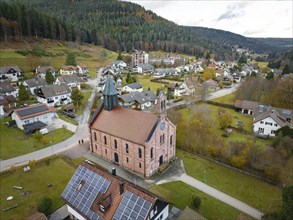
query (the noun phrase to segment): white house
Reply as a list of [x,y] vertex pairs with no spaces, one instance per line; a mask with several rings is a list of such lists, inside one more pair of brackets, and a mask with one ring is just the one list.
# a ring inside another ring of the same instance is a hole
[[60,76],[61,75],[68,75],[77,74],[78,72],[78,68],[75,66],[70,65],[68,66],[64,66],[59,69]]
[[57,77],[57,78],[54,84],[60,85],[62,84],[66,84],[71,90],[75,88],[81,89],[81,84],[80,86],[81,79],[75,74],[71,74],[73,75],[66,75]]
[[45,104],[35,104],[37,105],[32,105],[27,107],[15,109],[11,116],[12,120],[15,120],[16,124],[21,130],[26,130],[24,131],[29,132],[37,130],[51,124],[54,117],[56,117],[55,109]]
[[4,67],[0,67],[0,81],[9,80],[12,82],[17,82],[21,77],[22,79],[22,76],[20,68],[17,66],[6,66]]
[[122,92],[142,92],[143,90],[143,86],[141,84],[137,83],[131,83],[133,84],[129,84],[125,86],[122,88]]
[[120,60],[116,60],[112,61],[112,63],[111,68],[116,70],[120,70],[126,68],[127,65],[124,61]]
[[46,79],[40,78],[32,78],[34,79],[29,79],[24,81],[23,84],[30,92],[33,95],[37,93],[34,91],[36,91],[40,88],[48,85],[45,80]]
[[40,66],[38,67],[37,67],[35,71],[39,78],[41,78],[45,79],[46,74],[47,70],[49,70],[51,74],[55,77],[55,69],[54,71],[53,67],[49,66]]
[[67,206],[71,219],[77,219],[81,220],[86,219],[105,219],[120,220],[124,219],[135,220],[166,220],[169,214],[169,203],[156,195],[142,188],[135,184],[115,175],[117,170],[112,170],[112,174],[109,172],[101,169],[96,166],[92,165],[91,161],[84,161],[79,166],[61,195],[62,200],[64,200]]
[[77,73],[81,74],[85,74],[89,73],[88,67],[83,64],[79,64],[78,66],[77,64]]
[[7,95],[0,95],[0,116],[3,116],[7,110],[11,109],[16,107],[16,103],[17,101],[14,96],[10,95],[6,96]]
[[287,126],[291,127],[290,126],[290,124],[286,119],[286,118],[281,115],[276,109],[270,109],[270,110],[258,115],[259,116],[254,117],[253,126],[253,130],[255,134],[262,136],[275,136],[276,131],[281,128]]
[[15,89],[9,82],[5,81],[6,82],[0,82],[0,95],[8,95],[6,96],[11,95],[15,97],[15,98],[18,97],[18,89]]
[[124,106],[130,108],[134,108],[143,110],[150,107],[155,103],[157,96],[150,90],[149,90],[145,92],[133,92],[124,94],[118,97],[118,101],[121,106]]
[[43,103],[44,103],[50,106],[61,105],[66,105],[70,103],[71,103],[71,91],[67,85],[63,84],[58,85],[54,84],[55,85],[51,85],[44,87],[41,88],[37,97],[38,102]]

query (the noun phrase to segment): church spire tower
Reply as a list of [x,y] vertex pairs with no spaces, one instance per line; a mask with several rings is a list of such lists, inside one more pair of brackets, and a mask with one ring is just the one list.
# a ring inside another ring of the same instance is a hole
[[105,87],[103,91],[103,95],[104,107],[105,110],[110,111],[116,106],[118,105],[118,93],[116,89],[113,81],[111,77],[109,75],[106,81],[105,86]]
[[166,105],[167,99],[165,93],[162,91],[161,90],[157,98],[157,110],[159,114],[160,119],[161,118],[165,118],[167,115],[166,109]]

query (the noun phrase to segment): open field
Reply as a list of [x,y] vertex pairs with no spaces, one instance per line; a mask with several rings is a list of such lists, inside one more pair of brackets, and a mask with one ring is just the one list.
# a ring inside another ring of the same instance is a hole
[[[65,129],[57,129],[43,136],[48,140],[48,143],[44,143],[30,136],[25,135],[23,131],[18,128],[14,128],[8,127],[3,123],[9,119],[2,119],[0,122],[0,144],[1,154],[0,159],[6,159],[14,157],[25,154],[44,148],[62,141],[72,136],[73,133]],[[51,145],[50,143],[51,140]]]
[[193,196],[199,196],[201,199],[201,203],[200,208],[196,211],[206,218],[210,220],[222,219],[229,220],[235,220],[240,214],[240,212],[232,207],[200,191],[195,189],[188,185],[180,181],[172,182],[160,185],[151,185],[150,190],[151,191],[165,198],[169,201],[173,203],[177,208],[183,209],[187,206],[192,207],[191,203]]
[[226,104],[234,105],[235,101],[235,92],[230,94],[217,98],[210,100],[216,102],[217,102],[221,103]]
[[[26,217],[35,213],[38,202],[45,196],[50,197],[53,201],[53,210],[55,210],[62,206],[64,203],[59,197],[76,169],[61,159],[57,158],[52,158],[54,159],[43,161],[31,167],[31,170],[25,173],[22,168],[6,173],[1,173],[0,183],[1,187],[0,186],[1,209],[0,219],[11,220],[26,219]],[[19,206],[6,212],[1,210],[8,207],[16,204]],[[12,187],[15,186],[20,186],[24,188],[21,191]],[[13,196],[13,200],[9,201],[5,199],[9,196]],[[52,184],[52,187],[48,187],[48,184]]]
[[[281,188],[272,185],[259,180],[255,178],[238,172],[227,168],[194,155],[181,150],[177,150],[177,156],[183,160],[185,168],[187,174],[215,188],[240,200],[256,208],[265,212],[269,212],[279,211],[281,207],[282,199],[282,192]],[[204,171],[206,171],[206,175],[204,175]]]
[[[78,64],[82,64],[86,65],[89,69],[89,75],[92,77],[96,77],[96,68],[107,65],[111,61],[117,59],[117,53],[107,50],[101,47],[89,44],[79,44],[72,42],[62,42],[54,41],[46,39],[42,39],[38,41],[34,41],[26,42],[28,41],[18,42],[13,41],[9,42],[1,42],[0,51],[1,49],[0,58],[0,62],[1,66],[18,65],[26,75],[30,76],[31,71],[38,66],[47,65],[51,65],[57,71],[61,66],[65,65],[66,57],[68,52],[74,52],[76,55],[76,60]],[[47,55],[37,56],[33,56],[30,54],[24,56],[16,51],[25,52],[29,51],[34,50],[46,51]]]

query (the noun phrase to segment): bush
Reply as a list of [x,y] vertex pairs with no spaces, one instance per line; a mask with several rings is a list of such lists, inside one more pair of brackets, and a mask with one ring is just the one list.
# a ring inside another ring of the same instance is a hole
[[43,137],[43,135],[38,131],[34,133],[33,136],[34,138],[40,141]]
[[199,196],[193,196],[192,201],[192,206],[197,209],[199,208],[201,204],[201,200]]
[[39,202],[37,206],[37,211],[41,213],[44,213],[47,217],[50,213],[52,208],[53,202],[53,200],[52,199],[48,197],[43,197],[45,198],[42,198]]
[[41,142],[44,144],[48,144],[50,141],[48,137],[42,137]]

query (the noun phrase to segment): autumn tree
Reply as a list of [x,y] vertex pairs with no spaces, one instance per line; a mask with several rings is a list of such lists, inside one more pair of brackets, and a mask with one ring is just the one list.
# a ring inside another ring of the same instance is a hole
[[230,127],[232,123],[232,118],[233,120],[232,115],[228,112],[223,112],[225,113],[220,113],[218,119],[219,117],[220,128],[223,129]]
[[212,68],[207,68],[209,67],[205,68],[203,75],[203,80],[207,81],[208,80],[213,79],[211,78],[215,77],[216,70]]

